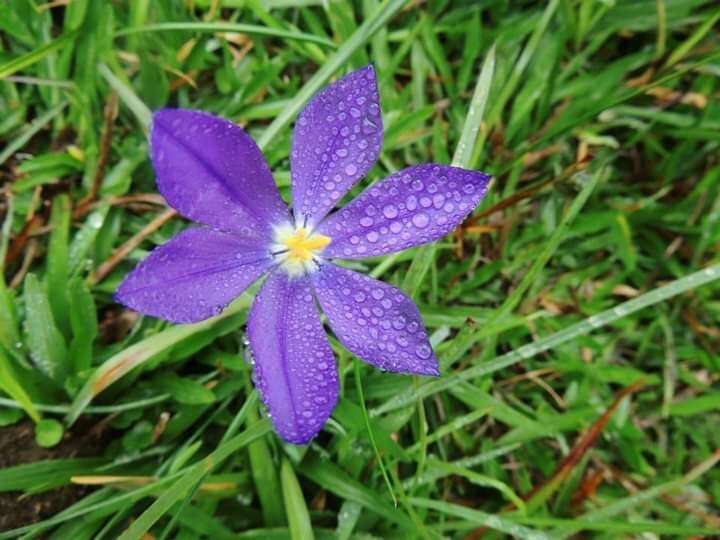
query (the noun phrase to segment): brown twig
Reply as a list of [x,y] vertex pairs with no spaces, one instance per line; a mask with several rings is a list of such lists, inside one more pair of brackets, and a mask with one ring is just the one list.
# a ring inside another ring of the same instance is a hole
[[611,405],[603,414],[579,440],[570,452],[559,465],[556,470],[547,482],[538,486],[525,496],[526,501],[547,486],[564,481],[587,452],[596,442],[624,398],[640,390],[644,385],[644,380],[639,380],[620,391]]
[[80,201],[75,210],[74,216],[78,217],[87,213],[86,208],[90,206],[98,197],[109,159],[113,134],[114,124],[118,114],[118,94],[114,92],[109,95],[104,111],[104,128],[101,139],[100,150],[97,166],[90,191],[86,197]]
[[9,245],[5,261],[5,268],[10,267],[22,254],[27,243],[38,229],[43,226],[43,219],[41,215],[35,214],[32,218],[27,221],[20,232],[15,237]]
[[24,257],[20,268],[13,278],[10,283],[10,288],[15,288],[19,287],[28,271],[34,259],[37,252],[37,240],[31,239],[27,245],[27,249],[24,250]]
[[[112,206],[135,205],[149,205],[168,206],[165,200],[160,194],[146,193],[139,193],[123,196],[114,196],[106,198],[102,201]],[[98,201],[95,201],[75,212],[73,217],[77,219],[81,218],[102,204]]]
[[473,226],[485,218],[495,213],[506,209],[525,199],[530,198],[537,194],[547,186],[553,183],[555,179],[551,178],[529,188],[516,192],[492,206],[467,220],[463,226],[465,228]]
[[149,236],[178,214],[174,209],[168,209],[159,215],[145,226],[142,230],[128,240],[115,251],[108,260],[103,263],[90,277],[90,283],[95,284],[105,278],[117,265]]
[[[536,487],[523,497],[524,500],[530,500],[536,495],[549,487],[556,486],[563,482],[569,475],[582,458],[595,443],[599,437],[624,398],[641,389],[645,381],[639,380],[620,391],[611,405],[603,414],[579,440],[570,452],[562,461],[548,480]],[[488,528],[482,528],[474,531],[465,537],[465,540],[476,540],[482,537]],[[508,505],[504,510],[509,511],[516,506]]]

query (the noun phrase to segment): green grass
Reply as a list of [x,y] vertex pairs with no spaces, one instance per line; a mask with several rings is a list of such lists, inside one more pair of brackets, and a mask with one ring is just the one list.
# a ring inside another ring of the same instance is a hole
[[[0,459],[0,500],[30,506],[34,498],[91,476],[101,487],[80,492],[37,522],[14,523],[0,538],[182,538],[562,538],[677,537],[720,535],[720,383],[720,57],[719,10],[712,0],[493,2],[367,0],[71,1],[67,7],[30,0],[7,0],[0,8],[0,269],[0,448],[21,425],[37,425],[36,439],[52,447],[65,429],[65,443],[29,464]],[[186,225],[171,216],[120,258],[113,254],[164,212],[146,151],[150,112],[165,105],[199,108],[241,123],[263,147],[285,197],[291,187],[288,156],[294,119],[307,101],[329,81],[372,60],[379,78],[387,140],[380,161],[362,187],[410,164],[434,161],[481,169],[496,176],[490,194],[461,230],[438,244],[360,263],[361,270],[403,287],[419,304],[442,364],[443,376],[434,380],[381,373],[359,362],[335,342],[342,385],[341,402],[321,436],[306,448],[286,445],[276,436],[252,386],[250,366],[245,363],[244,326],[254,288],[216,319],[183,327],[133,315],[113,302],[112,292],[139,260]],[[77,456],[60,450],[92,428],[105,430],[102,449]],[[591,430],[624,389],[641,380],[644,387],[622,399],[608,421]],[[122,489],[102,477],[143,477]],[[591,442],[579,453],[571,452],[580,439]]]

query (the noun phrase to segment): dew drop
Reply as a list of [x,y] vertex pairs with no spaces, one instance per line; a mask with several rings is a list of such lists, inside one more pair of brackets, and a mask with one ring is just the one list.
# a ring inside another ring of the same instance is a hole
[[422,229],[428,226],[430,220],[427,214],[422,212],[417,214],[413,215],[412,220],[413,225],[418,228]]
[[392,204],[385,206],[383,209],[383,214],[386,218],[391,219],[397,217],[398,213],[398,209],[393,205]]

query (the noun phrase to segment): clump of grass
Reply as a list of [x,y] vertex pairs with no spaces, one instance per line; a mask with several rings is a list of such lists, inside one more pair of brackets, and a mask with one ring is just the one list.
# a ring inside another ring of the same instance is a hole
[[[107,3],[78,0],[62,5],[10,0],[0,10],[0,162],[4,196],[0,253],[0,426],[37,424],[37,439],[50,446],[64,439],[97,435],[109,443],[99,455],[75,457],[48,449],[47,459],[26,463],[1,461],[0,509],[28,503],[19,496],[83,485],[41,521],[12,523],[0,538],[51,534],[58,538],[255,538],[450,537],[457,538],[605,536],[719,534],[718,415],[720,193],[717,8],[712,1],[607,3],[552,1],[542,6],[500,3],[315,0],[148,2]],[[197,325],[176,327],[126,311],[111,300],[116,286],[135,263],[185,225],[158,197],[146,151],[150,111],[166,105],[200,108],[239,121],[262,145],[284,195],[288,195],[291,121],[311,95],[334,77],[371,61],[377,64],[387,130],[383,155],[369,182],[415,162],[437,161],[490,171],[497,179],[482,208],[451,237],[431,247],[362,263],[372,274],[401,286],[418,301],[442,361],[443,377],[434,381],[374,373],[337,347],[343,390],[340,405],[324,433],[306,449],[285,445],[274,435],[252,388],[242,335],[251,294],[242,297],[220,317]],[[11,427],[0,428],[0,448],[7,448]]]

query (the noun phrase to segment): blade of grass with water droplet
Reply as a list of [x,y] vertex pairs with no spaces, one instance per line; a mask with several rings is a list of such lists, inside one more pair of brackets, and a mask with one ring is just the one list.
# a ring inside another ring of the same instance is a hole
[[523,346],[486,363],[474,366],[465,370],[425,384],[416,389],[410,389],[392,398],[379,407],[371,410],[373,416],[406,406],[416,401],[447,389],[462,381],[468,381],[500,370],[549,350],[615,322],[640,310],[720,279],[720,263],[676,280],[583,320],[549,336]]
[[25,323],[26,343],[34,364],[41,372],[59,384],[63,382],[68,373],[66,344],[62,334],[56,326],[47,296],[36,276],[30,272],[24,280]]
[[549,540],[551,537],[539,531],[528,528],[513,521],[509,518],[487,513],[463,506],[439,500],[434,500],[423,498],[411,498],[410,501],[415,505],[422,508],[427,508],[443,514],[460,518],[469,522],[478,527],[487,527],[510,535],[514,538],[519,538],[525,540]]

